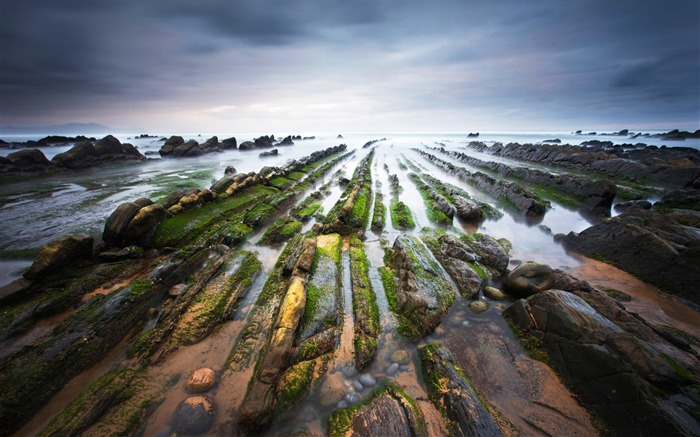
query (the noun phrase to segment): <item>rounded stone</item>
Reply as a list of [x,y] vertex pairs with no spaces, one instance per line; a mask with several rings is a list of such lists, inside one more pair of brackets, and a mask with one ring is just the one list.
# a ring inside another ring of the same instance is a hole
[[399,369],[399,364],[395,362],[394,362],[387,368],[386,373],[389,375],[394,375]]
[[344,400],[338,402],[336,406],[339,409],[343,409],[348,407],[348,403]]
[[502,291],[494,287],[488,286],[484,288],[483,292],[485,296],[493,300],[504,300],[506,296],[505,295]]
[[348,404],[352,405],[357,403],[360,402],[361,398],[359,393],[355,392],[350,392],[345,395],[345,400]]
[[168,294],[172,297],[176,297],[183,293],[187,287],[187,285],[185,284],[176,284],[170,288]]
[[398,365],[407,364],[410,360],[410,356],[408,352],[404,350],[397,350],[393,352],[392,353],[390,357],[391,361],[400,364]]
[[377,384],[376,380],[372,375],[368,373],[365,373],[360,376],[359,380],[365,388],[366,387],[372,387],[376,385]]
[[191,391],[197,393],[205,392],[211,388],[214,384],[216,380],[216,374],[212,369],[208,368],[201,368],[194,371],[190,376],[187,383],[187,388]]
[[174,415],[174,423],[173,427],[176,432],[188,434],[200,434],[206,432],[211,426],[214,420],[214,416],[215,410],[213,401],[208,396],[194,396],[186,399],[179,404]]
[[361,392],[364,388],[363,384],[360,381],[356,380],[351,384],[356,391]]
[[469,309],[474,312],[476,313],[480,313],[486,311],[489,307],[488,303],[484,301],[478,300],[474,301],[472,301],[469,305]]

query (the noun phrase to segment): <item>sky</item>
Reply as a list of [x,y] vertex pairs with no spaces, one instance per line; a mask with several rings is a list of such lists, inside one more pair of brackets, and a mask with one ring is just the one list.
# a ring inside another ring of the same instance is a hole
[[117,128],[169,132],[246,132],[451,131],[619,129],[700,129],[700,0],[532,0],[434,1],[392,0],[248,0],[121,0],[0,0],[0,128],[94,122]]

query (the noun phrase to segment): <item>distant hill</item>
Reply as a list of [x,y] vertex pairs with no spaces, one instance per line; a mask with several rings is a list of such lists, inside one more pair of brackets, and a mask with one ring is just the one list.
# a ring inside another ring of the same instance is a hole
[[18,127],[0,127],[0,135],[72,135],[105,134],[117,132],[121,130],[95,123],[69,123],[65,124],[48,126]]

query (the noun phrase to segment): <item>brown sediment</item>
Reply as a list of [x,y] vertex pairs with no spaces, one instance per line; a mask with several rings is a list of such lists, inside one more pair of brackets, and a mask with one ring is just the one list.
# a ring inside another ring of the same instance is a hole
[[595,287],[604,289],[609,288],[620,290],[630,295],[633,299],[629,302],[621,302],[628,312],[638,314],[649,323],[656,326],[670,325],[700,338],[700,314],[692,308],[663,293],[653,286],[644,282],[628,273],[611,265],[576,254],[575,257],[581,261],[581,265],[572,269],[571,274],[579,279],[587,281]]
[[150,268],[152,263],[149,261],[142,261],[138,270],[128,277],[124,277],[120,276],[115,279],[114,280],[102,285],[94,290],[83,295],[81,302],[86,302],[98,295],[106,295],[122,287],[130,285],[132,281],[142,276]]

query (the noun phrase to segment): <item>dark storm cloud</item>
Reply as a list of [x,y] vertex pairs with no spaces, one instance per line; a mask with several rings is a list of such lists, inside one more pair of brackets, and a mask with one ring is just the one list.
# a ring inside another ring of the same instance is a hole
[[55,122],[59,116],[89,117],[99,115],[104,123],[112,116],[139,119],[139,109],[157,108],[162,119],[176,117],[175,108],[212,108],[212,114],[240,116],[245,107],[250,114],[266,103],[271,111],[288,114],[295,102],[325,109],[317,114],[340,117],[327,109],[342,102],[348,111],[356,107],[385,120],[391,114],[412,126],[411,115],[429,123],[429,114],[464,113],[492,114],[491,119],[513,123],[502,114],[522,114],[523,120],[541,125],[561,119],[589,121],[652,122],[694,121],[700,117],[700,39],[696,30],[700,19],[700,3],[695,0],[657,1],[442,1],[216,1],[39,1],[1,0],[0,5],[0,119],[1,124]]

